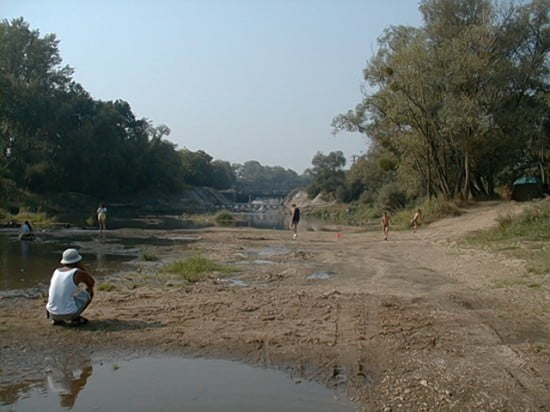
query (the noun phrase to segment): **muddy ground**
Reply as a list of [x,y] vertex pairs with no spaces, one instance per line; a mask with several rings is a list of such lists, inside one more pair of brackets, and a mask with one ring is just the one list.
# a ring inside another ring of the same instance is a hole
[[[550,410],[550,304],[548,275],[532,275],[525,269],[527,263],[493,251],[464,248],[457,240],[470,231],[491,226],[500,214],[517,212],[523,206],[506,203],[483,205],[470,209],[463,216],[446,219],[416,231],[390,232],[389,241],[383,241],[381,233],[363,232],[356,228],[339,228],[343,236],[338,239],[334,231],[302,232],[296,242],[291,240],[290,232],[246,229],[211,229],[200,232],[117,230],[117,236],[187,237],[193,240],[186,246],[162,247],[150,252],[163,258],[156,262],[137,261],[135,271],[109,281],[116,290],[99,292],[87,312],[90,324],[78,328],[52,327],[44,317],[44,299],[0,298],[1,361],[3,386],[41,374],[44,360],[60,352],[76,352],[92,357],[131,353],[165,353],[239,359],[251,364],[284,369],[298,379],[309,378],[342,390],[364,410]],[[163,262],[197,253],[241,269],[229,276],[238,283],[213,277],[194,285],[157,273]],[[528,287],[531,277],[540,287]]]

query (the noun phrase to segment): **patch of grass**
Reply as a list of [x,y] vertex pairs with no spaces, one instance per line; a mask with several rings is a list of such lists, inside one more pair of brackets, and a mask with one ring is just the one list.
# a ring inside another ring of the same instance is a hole
[[413,207],[401,210],[392,214],[390,213],[393,228],[405,230],[411,228],[411,220],[417,209],[421,209],[421,227],[428,224],[446,217],[460,216],[462,213],[456,202],[440,198],[434,198],[430,199],[426,199],[420,203]]
[[[307,215],[321,219],[327,223],[363,226],[367,224],[374,226],[378,229],[380,225],[380,220],[384,210],[383,208],[356,202],[349,204],[338,204],[316,209]],[[415,206],[397,211],[389,211],[393,229],[406,229],[410,228],[410,222],[415,211],[420,208],[422,213],[421,223],[426,224],[450,216],[460,216],[462,213],[456,203],[451,201],[439,198],[427,199]]]
[[116,290],[116,286],[110,283],[102,283],[96,288],[100,291],[106,292],[110,292]]
[[215,221],[219,223],[231,223],[235,220],[233,216],[229,211],[225,210],[220,210],[222,211],[217,212],[214,218]]
[[29,211],[22,207],[17,213],[13,214],[8,211],[4,210],[0,210],[0,221],[5,224],[10,221],[22,223],[26,220],[30,222],[33,227],[35,226],[42,227],[54,225],[57,221],[55,217],[50,216],[44,212],[40,211],[35,212]]
[[484,241],[501,241],[520,238],[523,240],[536,241],[546,241],[550,240],[550,201],[546,200],[535,203],[521,215],[515,217],[508,215],[502,216],[497,219],[497,226],[487,231],[477,234],[477,240]]
[[158,257],[154,255],[147,252],[143,252],[142,255],[142,259],[145,261],[158,261],[159,259]]
[[530,279],[522,278],[509,278],[505,279],[501,279],[494,282],[494,288],[510,288],[518,286],[523,286],[527,287],[531,289],[541,289],[543,284],[534,282]]
[[214,272],[227,273],[237,271],[234,268],[219,264],[200,255],[194,255],[184,260],[178,260],[164,266],[161,270],[162,272],[175,274],[190,282],[197,282],[209,274]]
[[380,209],[355,202],[350,204],[338,204],[314,209],[313,211],[308,212],[308,216],[323,220],[323,221],[331,224],[354,225],[358,226],[365,225],[370,220],[380,218],[381,214]]
[[527,269],[532,273],[541,275],[550,273],[550,252],[549,248],[550,232],[550,200],[544,200],[535,203],[522,214],[518,216],[505,215],[498,218],[496,226],[488,230],[477,232],[467,237],[463,241],[466,245],[477,247],[486,247],[502,251],[527,262]]

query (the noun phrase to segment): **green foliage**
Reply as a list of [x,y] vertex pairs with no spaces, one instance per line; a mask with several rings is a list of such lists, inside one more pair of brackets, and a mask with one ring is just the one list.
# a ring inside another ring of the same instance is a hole
[[224,210],[217,212],[214,218],[215,222],[227,224],[228,223],[232,223],[235,219],[232,214],[228,211]]
[[[509,185],[513,179],[527,171],[545,178],[549,174],[550,124],[548,86],[550,39],[550,3],[541,1],[506,3],[487,0],[424,0],[419,8],[425,19],[422,27],[391,26],[380,37],[377,51],[364,70],[365,90],[372,90],[353,110],[336,117],[333,122],[335,130],[357,131],[368,134],[373,142],[362,166],[373,172],[360,182],[372,191],[388,183],[379,177],[389,178],[411,200],[422,197],[441,196],[448,198],[490,198],[495,196],[495,186]],[[347,196],[358,197],[354,189],[342,192]]]
[[283,168],[279,166],[271,167],[262,165],[256,161],[248,161],[243,164],[234,164],[233,168],[235,172],[236,180],[236,188],[238,192],[245,196],[241,201],[248,201],[248,196],[252,194],[257,194],[283,196],[287,194],[296,188],[305,186],[311,182],[311,177],[304,174],[300,176],[292,170]]
[[38,211],[37,212],[29,211],[25,208],[21,208],[17,213],[13,214],[3,209],[0,209],[0,221],[4,224],[10,221],[21,223],[25,221],[29,221],[33,227],[46,227],[55,225],[57,222],[56,218],[51,216],[44,212]]
[[548,248],[550,237],[550,201],[544,200],[536,203],[519,216],[506,215],[499,218],[498,223],[495,227],[485,231],[478,232],[467,237],[464,241],[466,245],[490,247],[528,262],[528,270],[533,273],[547,275],[550,271],[550,254]]
[[[213,187],[217,189],[228,189],[236,185],[235,169],[228,161],[212,161],[212,157],[203,151],[176,150],[176,145],[163,139],[171,133],[166,125],[153,126],[148,120],[136,118],[128,103],[122,100],[108,101],[94,100],[84,88],[72,79],[72,68],[60,65],[62,61],[55,35],[42,36],[21,19],[11,21],[1,20],[0,28],[0,103],[0,175],[9,179],[19,188],[43,194],[62,192],[76,192],[89,194],[101,198],[141,194],[175,194],[183,190],[186,185]],[[293,171],[286,171],[280,167],[262,168],[266,173],[245,173],[241,184],[247,185],[246,180],[253,176],[257,181],[251,192],[280,192],[283,196],[303,182]]]
[[329,223],[336,224],[340,224],[360,226],[364,226],[368,224],[372,224],[374,219],[374,224],[378,225],[378,220],[380,219],[381,213],[379,209],[356,202],[349,204],[339,204],[315,209],[311,212],[308,215],[322,220]]
[[116,286],[110,283],[102,283],[96,288],[100,291],[106,292],[110,292],[116,290]]
[[142,259],[145,261],[158,261],[159,259],[157,256],[150,253],[144,251],[142,254]]
[[494,228],[484,232],[475,235],[470,239],[488,242],[496,242],[519,238],[528,241],[546,241],[550,240],[550,202],[546,200],[535,203],[526,211],[522,214],[514,217],[509,215],[501,216],[498,220],[498,225]]
[[405,207],[407,202],[407,198],[405,194],[399,189],[395,183],[388,183],[381,187],[378,196],[378,203],[381,209],[388,210],[397,210]]
[[[328,199],[332,197],[332,194],[336,194],[344,186],[345,178],[345,174],[342,168],[346,165],[346,160],[341,150],[324,155],[319,152],[315,155],[312,161],[313,167],[307,171],[313,178],[313,182],[307,189],[308,194],[311,199],[320,193],[325,195],[324,198]],[[342,192],[339,196],[346,196],[346,192]]]
[[194,255],[184,260],[178,260],[166,265],[162,268],[162,272],[175,274],[192,283],[196,282],[200,280],[210,273],[214,272],[227,273],[235,271],[235,269],[224,265],[221,265],[199,255]]

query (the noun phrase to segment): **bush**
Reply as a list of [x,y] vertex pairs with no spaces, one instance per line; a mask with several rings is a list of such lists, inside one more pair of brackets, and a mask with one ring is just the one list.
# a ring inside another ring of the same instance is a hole
[[221,211],[220,211],[215,215],[214,220],[219,223],[223,223],[228,224],[226,223],[231,223],[235,220],[234,218],[229,211],[223,210]]
[[429,222],[446,217],[451,216],[460,216],[462,213],[458,207],[454,202],[441,198],[433,198],[431,199],[427,199],[420,203],[418,207],[422,210],[422,214],[424,222]]
[[405,193],[398,188],[396,184],[391,183],[383,186],[379,191],[378,200],[379,206],[383,209],[395,211],[401,209],[405,207],[407,203],[407,197]]

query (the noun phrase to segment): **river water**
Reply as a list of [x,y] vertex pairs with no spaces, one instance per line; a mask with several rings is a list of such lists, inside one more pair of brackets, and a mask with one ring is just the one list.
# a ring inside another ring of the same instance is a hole
[[[36,231],[34,240],[22,240],[18,238],[19,233],[17,229],[0,229],[0,297],[11,291],[30,289],[37,292],[46,290],[52,273],[59,264],[61,253],[67,248],[78,248],[83,258],[83,263],[98,279],[127,270],[131,267],[128,263],[138,258],[148,246],[173,246],[178,243],[185,244],[186,239],[164,239],[156,237],[124,238],[118,237],[116,229],[101,233],[95,228],[77,228],[71,227],[44,231]],[[183,229],[196,230],[202,226],[175,216],[148,216],[134,219],[122,219],[110,218],[108,224],[110,229],[132,228],[162,230]],[[289,217],[278,213],[250,214],[240,214],[233,226],[239,227],[281,230],[288,230]],[[300,230],[317,230],[322,226],[314,220],[303,219],[300,225]],[[214,226],[214,222],[204,221],[202,227]]]

